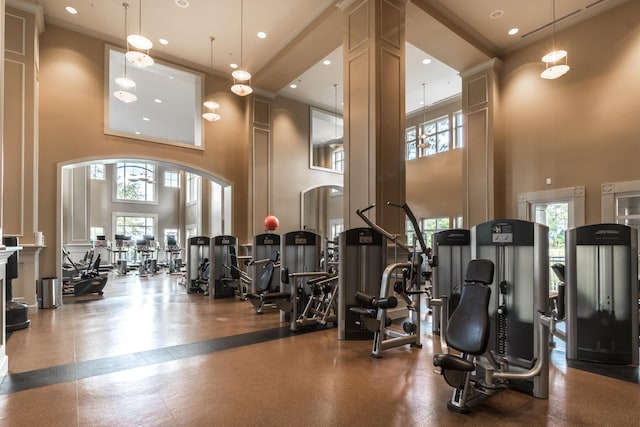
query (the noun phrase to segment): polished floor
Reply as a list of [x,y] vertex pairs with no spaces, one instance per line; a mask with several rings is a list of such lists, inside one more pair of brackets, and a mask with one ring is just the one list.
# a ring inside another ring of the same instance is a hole
[[439,337],[431,336],[430,317],[424,314],[422,349],[402,347],[386,351],[382,359],[370,358],[370,341],[338,341],[336,328],[293,335],[275,311],[258,316],[250,303],[231,299],[213,301],[200,295],[187,294],[175,275],[161,274],[145,279],[132,274],[125,278],[111,275],[103,296],[65,298],[65,304],[55,309],[42,309],[32,316],[30,328],[14,332],[8,340],[9,374],[0,385],[0,426],[441,426],[458,425],[481,426],[640,426],[640,384],[568,367],[560,349],[553,350],[550,372],[550,399],[542,400],[514,391],[506,391],[484,402],[468,415],[455,414],[445,408],[451,390],[432,369],[432,355],[439,350]]

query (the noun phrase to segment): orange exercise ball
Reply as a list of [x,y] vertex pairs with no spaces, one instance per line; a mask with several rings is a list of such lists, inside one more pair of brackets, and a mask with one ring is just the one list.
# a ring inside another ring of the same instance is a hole
[[268,215],[270,216],[265,217],[264,222],[265,229],[271,231],[276,230],[279,226],[279,221],[277,217],[272,215]]

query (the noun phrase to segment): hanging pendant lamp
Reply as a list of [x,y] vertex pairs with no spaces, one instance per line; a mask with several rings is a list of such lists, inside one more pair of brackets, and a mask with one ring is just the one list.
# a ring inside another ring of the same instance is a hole
[[544,79],[556,79],[567,73],[570,69],[568,62],[568,55],[566,50],[556,50],[556,7],[555,0],[553,0],[553,50],[549,53],[543,56],[542,60],[545,64],[545,69],[541,73],[541,77]]
[[[206,111],[201,115],[204,119],[211,122],[220,120],[221,116],[214,111],[221,106],[217,102],[210,100],[203,102],[203,105]],[[213,43],[216,37],[210,36],[210,41],[211,45],[210,50],[210,67],[213,72]]]
[[234,83],[231,89],[232,92],[240,96],[247,96],[253,92],[251,85],[251,74],[247,71],[243,69],[243,9],[244,0],[241,1],[240,26],[240,39],[241,43],[240,56],[240,68],[232,72]]
[[[137,96],[133,93],[128,90],[133,88],[137,85],[135,82],[127,77],[127,61],[125,58],[123,62],[124,66],[124,71],[123,76],[115,79],[115,83],[119,85],[120,89],[114,92],[114,96],[119,100],[125,103],[129,103],[137,101]],[[127,13],[129,5],[128,3],[123,3],[123,7],[125,8],[125,37],[126,39],[127,23]]]
[[[142,0],[139,0],[139,34],[134,34],[127,36],[127,51],[126,56],[129,61],[130,62],[138,67],[142,68],[150,66],[154,64],[154,60],[149,54],[149,49],[153,48],[153,43],[147,38],[142,35],[141,23],[142,9]],[[133,46],[136,50],[130,50],[129,45]]]

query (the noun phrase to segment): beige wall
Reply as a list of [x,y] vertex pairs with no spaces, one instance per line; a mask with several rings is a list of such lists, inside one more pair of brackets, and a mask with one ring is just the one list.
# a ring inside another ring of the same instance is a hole
[[[301,226],[301,196],[303,192],[311,188],[323,185],[343,185],[343,175],[309,168],[309,136],[310,110],[308,105],[285,98],[277,98],[271,103],[273,150],[273,164],[271,175],[273,184],[272,209],[272,214],[277,216],[280,221],[279,232],[284,233],[291,231],[299,230]],[[263,230],[256,230],[257,234]]]
[[57,168],[59,164],[74,163],[79,160],[126,158],[138,158],[161,161],[184,166],[227,181],[233,185],[233,232],[242,240],[247,240],[247,186],[248,144],[244,133],[237,130],[247,128],[244,107],[245,101],[229,92],[230,81],[207,75],[205,94],[214,94],[221,106],[219,111],[224,119],[218,122],[205,124],[205,150],[196,150],[134,140],[104,134],[104,42],[96,39],[49,24],[40,38],[40,47],[39,182],[39,212],[40,228],[47,237],[47,248],[42,253],[42,275],[51,275],[55,274],[57,216]]
[[[607,182],[638,180],[640,176],[640,30],[640,1],[631,1],[556,35],[556,45],[568,50],[569,73],[557,80],[547,81],[538,77],[544,66],[539,59],[551,48],[551,38],[547,39],[506,56],[500,72],[501,84],[500,126],[503,134],[499,152],[495,155],[500,164],[497,169],[502,175],[496,178],[496,192],[504,192],[506,216],[517,216],[516,193],[579,186],[586,186],[586,223],[600,223],[600,184]],[[551,185],[546,185],[546,178],[551,178]]]
[[[451,146],[449,151],[437,154],[433,156],[421,157],[406,163],[406,199],[414,214],[417,218],[454,217],[463,215],[463,179],[462,150],[454,150]],[[460,98],[450,102],[430,108],[424,111],[418,111],[407,117],[406,127],[417,126],[421,123],[435,119],[462,109]]]

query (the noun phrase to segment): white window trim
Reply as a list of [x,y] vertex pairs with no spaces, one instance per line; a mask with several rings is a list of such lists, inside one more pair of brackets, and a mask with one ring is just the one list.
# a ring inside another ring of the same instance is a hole
[[529,221],[533,221],[536,219],[531,217],[532,205],[544,203],[561,202],[568,202],[568,228],[574,228],[585,224],[585,186],[571,187],[533,192],[517,193],[518,213],[518,219]]

